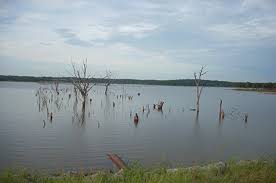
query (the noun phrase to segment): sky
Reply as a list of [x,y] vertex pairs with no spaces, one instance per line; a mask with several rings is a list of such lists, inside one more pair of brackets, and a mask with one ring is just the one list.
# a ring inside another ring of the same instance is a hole
[[199,70],[201,66],[206,66],[207,73],[204,79],[235,81],[268,82],[276,82],[276,0],[270,0],[143,0],[81,0],[77,1],[69,0],[0,0],[0,75],[58,76],[69,76],[72,69],[70,63],[80,64],[87,59],[89,72],[96,77],[102,77],[106,70],[110,70],[115,78],[152,79],[180,79],[193,78],[193,73]]

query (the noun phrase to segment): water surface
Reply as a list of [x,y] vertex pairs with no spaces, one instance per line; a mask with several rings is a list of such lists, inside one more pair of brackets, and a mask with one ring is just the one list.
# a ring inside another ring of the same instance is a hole
[[[174,167],[193,164],[220,160],[239,159],[255,159],[263,156],[276,157],[276,95],[236,91],[224,88],[204,88],[201,100],[201,110],[197,119],[196,112],[190,110],[195,105],[195,87],[182,87],[138,85],[111,85],[109,95],[105,97],[103,85],[94,87],[89,96],[93,102],[88,101],[86,107],[85,120],[79,120],[81,111],[80,97],[76,105],[71,84],[62,84],[60,88],[68,88],[68,92],[64,90],[58,97],[54,96],[53,101],[59,102],[48,104],[48,110],[53,113],[53,121],[48,120],[46,110],[39,106],[37,92],[39,88],[51,88],[50,85],[42,85],[38,83],[0,82],[0,169],[11,167],[25,167],[50,170],[56,169],[103,168],[112,168],[112,163],[106,157],[106,153],[116,153],[121,156],[127,161],[139,161],[145,166],[151,167],[165,162]],[[225,118],[222,122],[218,120],[219,100],[223,99],[223,108],[225,112]],[[162,99],[165,103],[162,112],[153,110],[153,104],[157,102]],[[136,112],[140,119],[137,125],[133,123],[133,116]],[[248,123],[242,121],[245,113],[249,114]],[[132,100],[120,96],[133,96]],[[69,100],[69,93],[73,94]],[[141,93],[140,97],[136,93]]]

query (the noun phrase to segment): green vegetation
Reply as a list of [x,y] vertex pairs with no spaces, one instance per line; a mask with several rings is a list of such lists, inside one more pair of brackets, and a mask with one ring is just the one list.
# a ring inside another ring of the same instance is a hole
[[[126,79],[111,79],[111,83],[116,84],[135,84],[154,85],[158,85],[179,86],[195,86],[195,82],[194,79],[189,79],[167,80],[148,80]],[[224,87],[245,88],[259,88],[272,89],[276,89],[276,83],[262,83],[240,82],[219,81],[215,80],[202,80],[202,85],[206,86],[215,87]],[[10,76],[0,75],[0,81],[8,81],[29,82],[49,82],[54,81],[67,82],[71,82],[72,78],[68,77],[44,77],[22,76]],[[101,83],[106,83],[106,79],[97,78],[93,78],[90,82]]]
[[99,172],[91,175],[86,175],[80,172],[80,173],[73,175],[63,173],[59,175],[53,176],[43,174],[35,172],[31,173],[25,170],[15,171],[16,170],[3,172],[0,178],[0,182],[5,183],[25,183],[29,182],[44,183],[63,183],[67,182],[74,183],[142,183],[166,183],[173,182],[171,183],[202,182],[215,182],[220,183],[233,182],[237,183],[241,182],[268,183],[272,183],[276,182],[276,161],[250,161],[232,162],[228,162],[224,169],[219,169],[216,164],[200,167],[180,168],[182,169],[171,170],[164,168],[150,169],[146,170],[140,166],[134,165],[130,168],[126,170],[121,174],[115,174],[103,172]]

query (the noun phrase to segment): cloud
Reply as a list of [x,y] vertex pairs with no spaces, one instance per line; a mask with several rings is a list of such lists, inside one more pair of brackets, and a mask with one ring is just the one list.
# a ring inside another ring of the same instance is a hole
[[10,24],[16,20],[16,17],[14,16],[0,16],[0,25],[6,24]]
[[52,44],[53,43],[45,42],[40,42],[41,45],[46,46],[51,46]]
[[112,25],[98,24],[94,23],[94,24],[85,25],[81,25],[77,28],[75,28],[78,33],[78,36],[81,38],[79,39],[88,40],[108,40],[112,38],[112,37],[115,33],[114,27]]
[[265,10],[271,9],[274,5],[275,7],[276,2],[273,0],[243,0],[241,6],[244,10],[261,9],[267,9]]
[[[81,0],[77,2],[72,0],[11,1],[0,1],[0,48],[0,55],[25,60],[30,60],[34,62],[65,62],[72,57],[77,60],[81,60],[87,57],[93,67],[101,68],[110,67],[126,73],[125,77],[130,77],[135,72],[135,77],[154,77],[165,76],[170,78],[183,76],[188,77],[187,73],[191,73],[201,65],[208,65],[211,71],[218,73],[212,76],[218,76],[223,72],[230,79],[233,74],[229,71],[236,71],[235,67],[243,67],[246,73],[253,69],[245,66],[253,63],[259,67],[273,64],[276,35],[276,23],[275,0],[248,0],[226,1],[214,0],[210,1],[194,0],[174,0],[168,1],[164,0],[156,1],[141,0],[137,1],[110,1],[106,0],[96,1]],[[157,68],[158,74],[152,73],[153,68]],[[213,69],[216,65],[220,65],[219,69]],[[257,70],[262,74],[267,67],[262,70]],[[264,53],[259,50],[269,50]],[[252,53],[257,53],[252,57]]]
[[45,22],[47,23],[48,18],[49,20],[49,16],[46,14],[34,12],[26,12],[28,13],[24,13],[17,17],[16,22],[16,23],[21,24],[25,24],[32,25],[36,23],[42,24],[41,23]]
[[87,47],[95,45],[101,45],[104,43],[102,42],[111,41],[116,38],[118,38],[117,39],[123,36],[125,37],[136,38],[143,38],[150,35],[152,32],[157,30],[158,26],[153,24],[147,23],[137,23],[135,24],[119,25],[113,26],[115,25],[93,24],[85,25],[81,25],[73,29],[63,28],[56,29],[55,32],[64,39],[64,42],[68,44],[80,46]]
[[61,28],[60,29],[56,29],[55,32],[62,37],[63,37],[65,43],[67,43],[73,45],[84,47],[88,47],[92,46],[92,43],[91,42],[79,39],[76,33],[74,33],[71,29]]
[[269,38],[275,38],[276,36],[276,20],[275,18],[269,19],[259,19],[255,18],[255,19],[248,20],[240,23],[229,23],[213,25],[207,28],[207,32],[208,31],[217,36],[220,36],[225,39],[230,40],[237,40],[241,41],[252,40],[259,40]]
[[145,36],[149,33],[158,29],[159,26],[157,25],[146,23],[138,23],[134,24],[124,25],[118,27],[118,32],[124,35],[130,35],[137,38],[140,38]]

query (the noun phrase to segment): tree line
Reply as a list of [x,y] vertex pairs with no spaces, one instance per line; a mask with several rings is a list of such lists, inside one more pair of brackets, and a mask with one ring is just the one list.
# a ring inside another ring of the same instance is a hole
[[[121,79],[99,78],[92,78],[91,77],[90,82],[97,83],[104,83],[111,82],[114,84],[135,84],[154,85],[158,85],[179,86],[196,86],[195,80],[193,79],[187,79],[165,80],[149,80],[127,79]],[[259,88],[272,89],[276,89],[276,83],[269,82],[267,83],[242,82],[240,82],[220,81],[216,80],[201,80],[201,85],[209,87],[227,87],[248,88]],[[72,77],[45,77],[23,76],[0,75],[0,81],[8,81],[29,82],[51,82],[55,81],[66,82],[70,82],[72,81]]]

